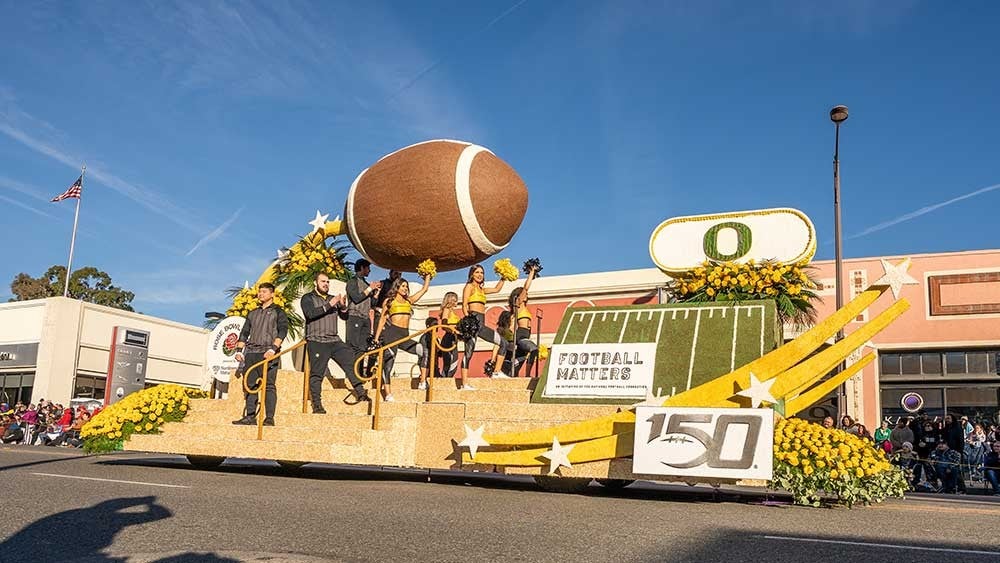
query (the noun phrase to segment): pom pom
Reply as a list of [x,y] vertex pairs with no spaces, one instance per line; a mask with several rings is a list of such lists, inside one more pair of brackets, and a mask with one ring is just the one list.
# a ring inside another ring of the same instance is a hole
[[376,340],[373,336],[369,336],[367,340],[367,351],[373,351],[381,347],[382,345],[381,339]]
[[422,278],[428,278],[433,279],[436,275],[437,272],[435,263],[431,259],[426,259],[418,264],[416,269],[416,273]]
[[496,362],[491,359],[484,362],[484,375],[491,375],[495,372],[496,368]]
[[535,276],[538,277],[542,269],[542,265],[538,257],[532,258],[526,261],[523,266],[523,270],[526,275],[530,275],[533,268],[535,271]]
[[505,258],[496,261],[494,264],[494,271],[503,281],[510,282],[517,280],[519,274],[516,268],[509,259]]
[[464,317],[457,323],[456,328],[461,339],[464,341],[472,340],[476,338],[480,328],[479,319],[472,315],[469,315]]
[[544,361],[549,358],[550,350],[547,345],[542,345],[539,347],[538,358],[540,361]]

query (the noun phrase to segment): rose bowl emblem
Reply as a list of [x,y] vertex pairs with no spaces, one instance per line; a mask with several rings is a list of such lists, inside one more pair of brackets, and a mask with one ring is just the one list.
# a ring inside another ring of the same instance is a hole
[[236,345],[238,341],[238,335],[234,333],[230,333],[226,338],[223,344],[222,349],[223,353],[227,356],[231,356],[235,353],[236,349]]

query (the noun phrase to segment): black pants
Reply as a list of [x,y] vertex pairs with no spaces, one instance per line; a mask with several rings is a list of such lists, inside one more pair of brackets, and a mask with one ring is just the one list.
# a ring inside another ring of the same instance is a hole
[[368,341],[371,335],[371,325],[368,317],[349,316],[346,325],[346,342],[352,349],[356,357],[367,351]]
[[[504,339],[492,329],[486,326],[484,313],[476,312],[469,312],[479,320],[479,330],[476,336],[492,344],[500,347],[500,354],[505,355],[513,350],[513,345]],[[462,361],[462,367],[468,369],[471,363],[471,359],[475,351],[475,346],[477,338],[473,338],[464,341],[465,348]]]
[[531,372],[538,355],[538,346],[530,337],[530,329],[520,327],[516,329],[516,346],[515,361],[512,376],[519,376],[519,372],[522,364],[526,365],[526,376],[531,378]]
[[458,352],[456,343],[457,339],[455,335],[449,331],[442,337],[440,342],[442,348],[453,348],[449,351],[444,351],[439,348],[439,353],[442,363],[442,369],[439,376],[444,377],[454,377],[458,367]]
[[[265,390],[265,418],[273,418],[276,406],[276,378],[278,367],[278,359],[266,362],[267,372],[267,382]],[[255,390],[259,387],[264,365],[262,365],[245,374],[248,388]],[[245,398],[246,404],[246,416],[252,416],[256,414],[258,407],[258,395],[248,393]],[[264,360],[264,353],[246,352],[245,356],[244,365],[250,366]]]
[[322,408],[322,383],[326,373],[329,361],[331,357],[344,372],[357,394],[360,394],[361,383],[354,373],[354,363],[356,356],[351,346],[338,339],[333,342],[317,342],[309,341],[306,346],[310,365],[309,382],[310,394],[313,410]]
[[[389,384],[392,370],[396,355],[400,349],[415,355],[418,357],[418,362],[421,367],[427,367],[428,359],[424,346],[413,340],[407,340],[395,346],[389,348],[384,351],[383,367],[383,384]],[[387,324],[383,329],[381,337],[383,342],[389,343],[400,339],[410,334],[406,329],[393,325]]]

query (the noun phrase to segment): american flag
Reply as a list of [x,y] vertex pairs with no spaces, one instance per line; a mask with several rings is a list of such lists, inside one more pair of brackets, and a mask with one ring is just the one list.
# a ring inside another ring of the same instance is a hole
[[58,202],[70,198],[74,198],[81,199],[82,183],[82,174],[64,193],[52,199],[51,202]]

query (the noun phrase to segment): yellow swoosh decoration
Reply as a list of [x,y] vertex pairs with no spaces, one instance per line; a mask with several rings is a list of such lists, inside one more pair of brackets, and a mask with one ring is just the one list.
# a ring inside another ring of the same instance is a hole
[[[324,241],[328,238],[342,235],[346,233],[346,229],[341,219],[326,222],[322,232],[316,230],[302,238],[299,242],[292,246],[290,250],[298,250],[304,241],[313,244]],[[272,262],[262,273],[255,284],[255,286],[265,282],[273,282],[275,276],[274,269],[276,262]]]
[[858,373],[866,366],[874,360],[876,356],[872,353],[868,353],[857,362],[846,368],[845,370],[797,397],[790,400],[786,400],[785,411],[785,416],[792,416],[813,404],[820,399],[846,381]]

